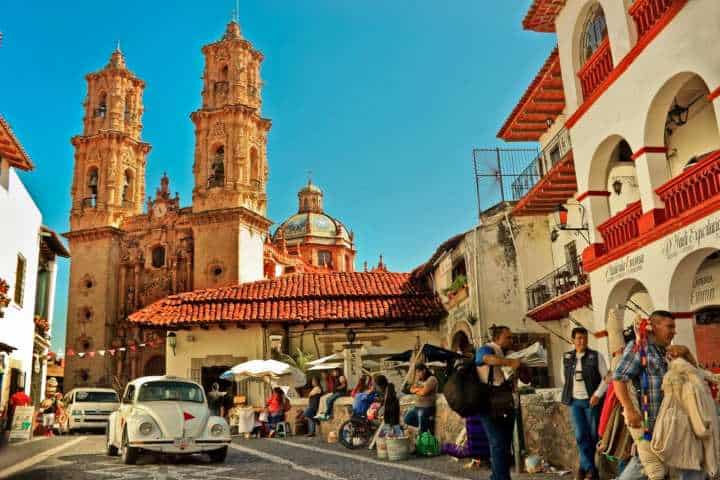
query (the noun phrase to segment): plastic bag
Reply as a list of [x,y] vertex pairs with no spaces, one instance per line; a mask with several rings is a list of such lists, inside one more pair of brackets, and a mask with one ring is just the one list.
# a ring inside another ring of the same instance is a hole
[[421,456],[435,456],[440,454],[440,445],[438,440],[432,433],[428,432],[423,432],[417,439],[415,445],[416,449],[416,453]]

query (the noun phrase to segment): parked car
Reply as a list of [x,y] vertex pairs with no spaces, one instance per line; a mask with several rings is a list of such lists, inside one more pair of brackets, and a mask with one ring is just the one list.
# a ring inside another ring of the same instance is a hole
[[208,453],[212,462],[223,462],[226,458],[228,446],[231,441],[229,427],[224,418],[211,415],[203,388],[197,383],[190,380],[172,376],[140,377],[128,383],[121,400],[120,408],[110,416],[107,431],[107,453],[114,456],[120,454],[125,464],[134,464],[142,451],[149,451],[157,453],[180,454]]
[[61,432],[71,433],[77,430],[90,429],[105,429],[110,415],[119,408],[120,402],[117,392],[109,388],[88,388],[84,387],[74,389],[67,393],[63,399],[65,413],[63,422],[59,424]]

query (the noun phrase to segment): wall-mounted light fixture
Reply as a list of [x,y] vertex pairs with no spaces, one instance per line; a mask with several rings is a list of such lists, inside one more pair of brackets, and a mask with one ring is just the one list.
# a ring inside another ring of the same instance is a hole
[[555,210],[555,217],[557,228],[551,232],[551,241],[557,240],[558,236],[557,230],[578,232],[585,240],[589,244],[589,237],[582,232],[589,232],[589,227],[585,224],[585,210],[582,204],[576,203],[578,204],[569,204],[580,208],[581,212],[581,227],[568,227],[567,223],[568,217],[568,210],[564,205],[558,204]]
[[622,193],[623,185],[627,184],[632,187],[636,188],[638,187],[637,180],[635,176],[617,176],[613,178],[612,189],[616,195],[620,195]]
[[172,350],[173,354],[173,356],[175,356],[177,343],[177,337],[175,332],[169,332],[167,335],[168,344]]
[[346,333],[346,338],[348,342],[348,344],[354,344],[356,337],[356,333],[351,327]]

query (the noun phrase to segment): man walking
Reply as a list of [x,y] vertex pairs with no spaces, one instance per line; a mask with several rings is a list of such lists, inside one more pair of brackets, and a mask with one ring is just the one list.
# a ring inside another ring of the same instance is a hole
[[[686,346],[670,346],[676,332],[676,323],[672,313],[665,311],[654,311],[649,318],[653,330],[648,336],[647,352],[645,391],[648,410],[647,415],[649,431],[652,432],[659,412],[663,397],[662,386],[663,378],[668,369],[667,356],[671,359],[681,357],[695,365],[695,361]],[[641,378],[643,371],[640,352],[635,349],[636,340],[628,344],[613,377],[616,395],[622,405],[626,422],[631,428],[643,428],[643,417],[633,402],[627,383],[632,383],[636,392],[638,405],[642,405],[641,390]],[[630,461],[620,476],[618,480],[640,480],[648,478],[643,474],[643,466],[636,455]],[[678,470],[680,480],[701,480],[706,477],[705,472],[690,470]]]
[[598,442],[598,429],[601,406],[601,400],[607,389],[607,384],[605,380],[608,370],[605,360],[598,352],[588,348],[588,331],[582,327],[572,329],[572,338],[575,349],[564,354],[563,362],[564,386],[562,398],[563,403],[569,406],[571,410],[571,417],[580,458],[580,466],[576,476],[576,480],[584,480],[588,478],[595,480],[599,479],[598,471],[594,461],[596,446]]
[[[492,326],[491,331],[492,341],[477,350],[475,357],[475,366],[481,382],[499,387],[506,381],[501,368],[505,366],[518,369],[521,363],[519,359],[505,359],[505,353],[512,345],[512,333],[509,327],[503,326]],[[512,410],[503,416],[496,416],[489,412],[481,415],[480,419],[488,439],[490,448],[492,473],[489,480],[510,480],[510,459],[515,418],[515,414]]]

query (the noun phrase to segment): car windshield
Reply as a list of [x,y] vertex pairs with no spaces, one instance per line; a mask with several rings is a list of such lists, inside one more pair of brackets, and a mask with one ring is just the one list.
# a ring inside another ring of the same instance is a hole
[[139,402],[162,401],[178,401],[204,403],[204,399],[203,392],[198,386],[191,383],[166,381],[157,381],[155,382],[149,382],[142,385],[137,398]]
[[118,395],[114,392],[96,391],[78,391],[75,395],[75,402],[113,403],[119,403]]

